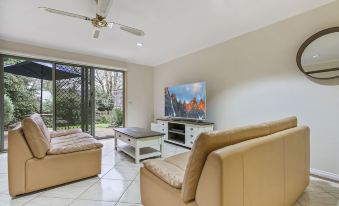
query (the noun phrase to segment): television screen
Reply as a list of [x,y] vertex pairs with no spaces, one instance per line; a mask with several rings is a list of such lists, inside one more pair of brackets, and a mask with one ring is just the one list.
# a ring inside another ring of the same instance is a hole
[[187,84],[174,86],[165,88],[165,116],[178,118],[197,119],[202,120],[206,118],[206,86],[205,82],[196,82],[198,83]]

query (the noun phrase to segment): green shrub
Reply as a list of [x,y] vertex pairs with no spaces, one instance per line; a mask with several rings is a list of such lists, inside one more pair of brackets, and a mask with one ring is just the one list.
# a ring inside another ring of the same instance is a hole
[[114,102],[113,99],[109,98],[110,99],[104,98],[102,98],[98,97],[100,98],[96,97],[98,98],[96,105],[98,110],[101,111],[108,111],[112,110],[114,106]]
[[43,108],[42,109],[43,113],[48,114],[52,114],[53,112],[53,104],[52,100],[44,100],[42,106]]
[[6,95],[4,95],[4,125],[8,125],[9,124],[13,121],[14,117],[13,115],[14,111],[14,108],[12,100]]
[[98,121],[96,122],[102,124],[107,124],[111,123],[110,118],[106,116],[100,116]]
[[13,119],[12,121],[15,122],[21,121],[26,115],[29,115],[38,111],[38,101],[36,100],[36,96],[37,92],[36,88],[30,88],[27,86],[30,79],[26,77],[5,73],[4,78],[5,90],[5,94],[11,99],[14,106]]
[[122,127],[123,123],[123,113],[122,109],[116,108],[115,109],[114,108],[112,112],[113,116],[113,127]]

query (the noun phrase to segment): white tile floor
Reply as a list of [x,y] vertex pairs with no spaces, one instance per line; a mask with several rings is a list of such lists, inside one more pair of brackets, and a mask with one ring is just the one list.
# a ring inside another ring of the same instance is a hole
[[[114,140],[102,140],[104,146],[102,156],[102,172],[99,176],[49,189],[37,192],[32,194],[20,196],[13,200],[8,196],[7,181],[7,154],[0,154],[0,206],[19,206],[23,205],[28,206],[62,206],[66,205],[77,206],[141,206],[139,188],[140,184],[139,173],[139,168],[142,164],[134,164],[134,161],[123,153],[114,151]],[[339,184],[329,182],[314,178],[312,178],[310,185],[294,206],[339,206]],[[186,149],[169,144],[165,144],[165,156],[171,156],[188,150]]]

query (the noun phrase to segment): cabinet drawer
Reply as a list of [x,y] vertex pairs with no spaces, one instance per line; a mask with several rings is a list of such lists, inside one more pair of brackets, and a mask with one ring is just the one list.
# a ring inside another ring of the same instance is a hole
[[192,132],[187,132],[186,134],[185,132],[185,137],[188,139],[193,139],[194,140],[198,137],[199,133],[197,132],[198,133]]
[[191,139],[187,141],[186,144],[187,147],[192,148],[193,144],[194,144],[194,140],[192,139]]
[[151,130],[154,131],[167,134],[168,130],[168,128],[164,126],[157,123],[151,123]]
[[168,133],[168,129],[165,127],[159,127],[159,132],[162,133],[168,134],[166,133]]
[[127,144],[132,145],[130,146],[135,146],[135,139],[132,138],[128,136],[118,132],[116,133],[117,139],[118,139],[122,141]]
[[163,127],[168,128],[168,122],[163,121],[159,120],[156,122],[161,126],[159,127]]
[[185,131],[188,133],[194,133],[199,134],[199,127],[198,127],[191,125],[186,125]]

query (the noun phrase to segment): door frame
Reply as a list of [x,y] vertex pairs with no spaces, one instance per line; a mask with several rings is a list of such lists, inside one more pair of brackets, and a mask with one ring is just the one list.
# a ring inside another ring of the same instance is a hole
[[[93,71],[91,74],[94,76],[90,77],[94,79],[91,79],[91,83],[93,83],[93,87],[92,87],[94,90],[93,96],[93,100],[94,104],[96,103],[95,94],[95,70],[100,70],[104,71],[117,72],[122,73],[122,77],[123,81],[122,83],[123,87],[122,92],[123,95],[122,96],[123,117],[122,126],[125,127],[126,123],[126,115],[127,111],[126,104],[126,95],[127,97],[126,90],[127,92],[126,87],[127,83],[126,78],[126,71],[120,70],[116,70],[104,68],[100,68],[96,67],[91,69],[93,69]],[[95,107],[94,105],[94,110],[92,110],[94,117],[94,123],[93,121],[94,126],[93,129],[94,129],[93,133],[94,135],[92,136],[95,136]]]
[[[4,55],[0,54],[0,117],[4,117]],[[6,151],[8,150],[4,148],[4,136],[5,138],[4,131],[4,118],[0,118],[0,152]]]

